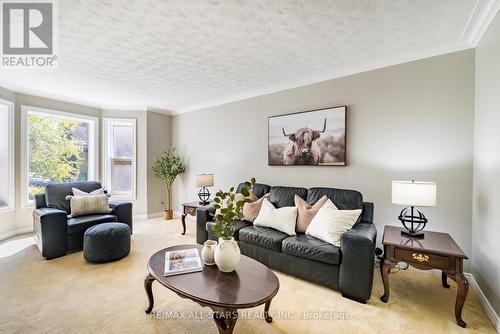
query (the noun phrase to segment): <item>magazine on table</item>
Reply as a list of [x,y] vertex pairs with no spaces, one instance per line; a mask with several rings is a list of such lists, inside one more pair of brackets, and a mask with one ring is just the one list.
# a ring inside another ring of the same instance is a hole
[[188,249],[172,251],[167,251],[165,254],[165,270],[164,275],[169,276],[188,273],[202,271],[203,268],[198,250],[199,249],[194,248]]

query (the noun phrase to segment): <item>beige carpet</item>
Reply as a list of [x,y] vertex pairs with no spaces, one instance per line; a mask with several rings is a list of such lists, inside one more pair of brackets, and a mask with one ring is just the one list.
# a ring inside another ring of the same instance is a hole
[[[209,310],[180,297],[155,283],[153,284],[156,318],[143,313],[148,301],[143,288],[143,280],[147,272],[146,263],[150,255],[160,248],[183,243],[195,243],[194,221],[189,221],[186,236],[180,236],[181,229],[179,220],[169,221],[152,220],[136,223],[130,256],[116,262],[98,265],[86,263],[80,252],[49,261],[42,260],[36,247],[32,245],[15,254],[0,259],[0,333],[217,333],[217,328],[210,317]],[[450,290],[441,287],[440,276],[433,272],[403,271],[391,274],[391,299],[386,305],[378,300],[383,290],[377,267],[372,297],[366,306],[341,297],[340,293],[278,272],[281,288],[271,305],[275,320],[269,325],[262,318],[263,307],[241,311],[234,333],[379,333],[496,333],[479,302],[472,288],[463,310],[463,318],[468,324],[467,329],[459,328],[455,323],[453,312],[456,290],[453,282]],[[313,320],[305,318],[321,315],[331,319]]]

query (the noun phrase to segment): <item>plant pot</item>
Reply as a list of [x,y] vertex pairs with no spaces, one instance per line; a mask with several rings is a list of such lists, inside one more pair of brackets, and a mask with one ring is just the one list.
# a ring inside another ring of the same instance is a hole
[[220,271],[227,273],[234,271],[238,265],[240,261],[240,250],[238,245],[232,236],[230,239],[219,238],[219,243],[215,249],[214,256],[215,261]]
[[163,219],[166,220],[172,220],[173,218],[173,210],[165,210],[163,214]]

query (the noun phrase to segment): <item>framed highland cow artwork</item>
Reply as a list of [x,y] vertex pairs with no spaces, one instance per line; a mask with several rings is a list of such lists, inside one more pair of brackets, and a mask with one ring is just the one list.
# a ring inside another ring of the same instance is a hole
[[273,166],[305,165],[324,166],[346,166],[346,106],[335,107],[269,117],[268,122],[268,165]]

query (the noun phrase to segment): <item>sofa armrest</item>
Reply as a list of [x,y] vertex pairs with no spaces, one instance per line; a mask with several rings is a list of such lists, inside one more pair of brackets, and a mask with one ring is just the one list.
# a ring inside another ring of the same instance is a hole
[[360,223],[353,226],[353,228],[343,234],[340,241],[341,257],[339,284],[339,289],[343,296],[361,302],[365,302],[371,297],[374,270],[375,250],[377,231],[375,225],[370,223]]
[[206,227],[206,222],[213,220],[214,215],[216,210],[213,206],[205,206],[203,207],[197,208],[196,213],[196,226],[197,224],[196,233],[196,242],[199,244],[203,244],[208,238],[208,233]]
[[110,214],[114,215],[117,217],[117,221],[123,223],[127,224],[130,228],[131,232],[132,235],[133,231],[133,222],[132,203],[128,202],[114,201],[110,201],[109,206],[112,210]]
[[34,210],[33,212],[34,234],[37,244],[44,258],[49,259],[65,255],[68,249],[67,218],[67,212],[53,208],[42,207]]
[[363,223],[373,223],[374,211],[374,204],[371,202],[363,202],[362,214],[361,221]]

